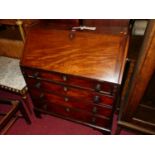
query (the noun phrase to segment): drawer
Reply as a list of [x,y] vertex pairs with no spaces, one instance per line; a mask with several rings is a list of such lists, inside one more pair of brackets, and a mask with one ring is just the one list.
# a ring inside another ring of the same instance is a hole
[[76,87],[80,87],[85,89],[89,89],[89,90],[98,92],[109,95],[114,95],[117,88],[117,86],[116,84],[100,81],[99,81],[92,79],[81,77],[70,75],[63,74],[61,73],[45,71],[40,70],[36,69],[22,68],[22,71],[25,76],[27,76],[40,79],[41,78],[47,80],[54,81],[59,83],[63,83],[69,85],[75,86]]
[[71,76],[67,76],[66,74],[66,79],[68,80],[66,80],[69,85],[78,86],[83,88],[92,90],[93,91],[109,95],[114,95],[114,85],[109,83],[99,81],[91,79],[79,77]]
[[95,125],[101,126],[106,128],[110,128],[110,119],[108,118],[99,117],[95,115],[91,115],[90,113],[86,113],[83,111],[72,108],[66,106],[50,103],[52,102],[42,102],[42,107],[40,108],[50,113],[56,114],[62,116],[69,118],[73,120],[77,120],[83,122],[89,123]]
[[35,69],[23,68],[22,66],[22,71],[23,75],[30,77],[36,78],[40,79],[41,78],[48,80],[53,80],[59,82],[64,82],[65,83],[66,82],[65,78],[66,77],[59,73],[52,73],[48,71],[43,71],[39,69]]
[[[71,116],[73,116],[71,117],[77,120],[84,121],[84,122],[99,126],[107,128],[110,128],[110,119],[105,119],[100,117],[94,116],[96,115],[87,114],[81,111],[73,111]],[[71,110],[72,112],[72,109]]]
[[30,94],[35,94],[32,97],[34,102],[37,104],[38,101],[38,105],[36,106],[39,106],[39,101],[42,101],[51,102],[58,105],[62,105],[67,106],[71,108],[74,108],[83,110],[87,112],[89,112],[93,114],[102,115],[107,117],[111,117],[112,113],[112,107],[108,107],[94,104],[83,102],[79,102],[68,97],[63,97],[48,93],[44,93],[38,92],[34,90],[31,90],[32,93]]
[[84,89],[79,89],[63,85],[53,83],[39,80],[37,80],[33,78],[26,78],[26,82],[27,82],[29,88],[38,88],[36,89],[40,90],[53,93],[59,95],[63,95],[71,97],[76,99],[77,100],[81,101],[90,102],[98,104],[102,103],[105,104],[109,105],[113,105],[114,99],[114,97],[110,96],[106,96],[102,94],[90,91],[82,90]]
[[115,98],[110,96],[106,96],[104,95],[99,93],[87,91],[86,90],[71,88],[67,88],[66,95],[66,96],[73,97],[77,99],[79,99],[79,101],[91,102],[95,104],[102,104],[113,105],[114,99]]
[[41,91],[39,90],[46,91],[59,94],[64,95],[66,95],[67,87],[63,86],[64,85],[59,85],[54,83],[48,82],[45,81],[32,78],[27,78],[26,76],[26,81],[29,88],[30,89],[39,89],[37,90]]

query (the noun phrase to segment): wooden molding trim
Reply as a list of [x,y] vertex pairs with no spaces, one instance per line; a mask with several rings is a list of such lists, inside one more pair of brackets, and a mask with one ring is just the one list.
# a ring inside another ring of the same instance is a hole
[[150,20],[149,24],[148,25],[144,40],[137,63],[135,67],[134,73],[127,97],[125,100],[126,103],[125,104],[126,106],[122,113],[121,119],[128,121],[131,121],[132,117],[144,94],[147,87],[149,81],[154,72],[155,68],[155,27],[155,20]]

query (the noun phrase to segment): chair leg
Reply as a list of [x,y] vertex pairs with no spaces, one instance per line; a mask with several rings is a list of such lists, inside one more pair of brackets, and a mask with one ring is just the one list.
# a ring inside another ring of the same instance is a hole
[[25,119],[25,121],[29,124],[31,124],[31,121],[22,103],[23,102],[20,102],[19,107],[19,109],[21,113]]
[[15,122],[18,118],[18,116],[16,116],[12,119],[11,120],[8,124],[7,124],[5,128],[3,128],[3,129],[0,133],[1,135],[5,135]]
[[29,101],[27,97],[27,93],[23,94],[22,95],[22,99],[24,102],[30,114],[32,114],[31,106],[30,105]]
[[122,128],[119,124],[115,132],[116,135],[120,135]]

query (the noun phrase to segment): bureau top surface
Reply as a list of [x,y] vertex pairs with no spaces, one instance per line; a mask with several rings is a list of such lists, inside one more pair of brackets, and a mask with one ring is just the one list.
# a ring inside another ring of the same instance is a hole
[[84,31],[80,31],[72,32],[69,30],[59,30],[48,28],[32,28],[28,33],[24,51],[21,63],[22,66],[37,68],[50,71],[55,71],[61,73],[69,74],[77,76],[85,77],[119,84],[121,83],[122,75],[124,68],[125,61],[127,48],[127,35],[121,34],[113,34],[99,33]]

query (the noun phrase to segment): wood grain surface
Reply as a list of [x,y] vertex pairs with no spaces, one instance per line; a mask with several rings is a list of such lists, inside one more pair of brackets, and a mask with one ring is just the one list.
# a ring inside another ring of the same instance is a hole
[[122,73],[123,73],[126,54],[127,52],[127,35],[121,34],[109,34],[99,33],[84,31],[80,31],[72,32],[68,30],[57,30],[50,28],[34,28],[29,31],[21,64],[23,66],[38,68],[45,70],[53,71],[84,77],[115,83],[121,83]]

